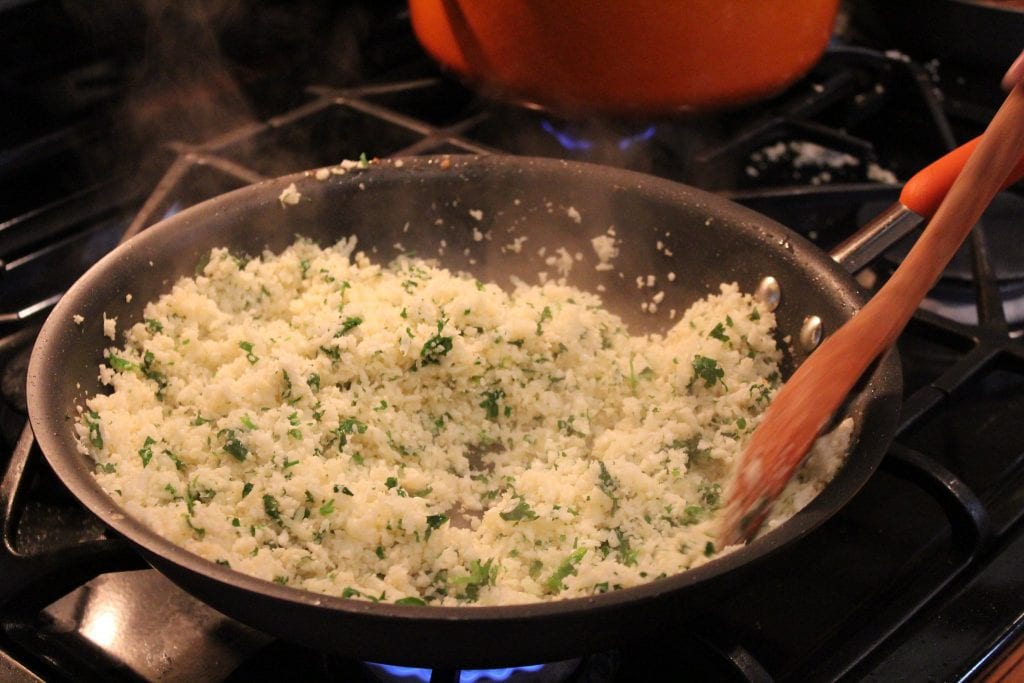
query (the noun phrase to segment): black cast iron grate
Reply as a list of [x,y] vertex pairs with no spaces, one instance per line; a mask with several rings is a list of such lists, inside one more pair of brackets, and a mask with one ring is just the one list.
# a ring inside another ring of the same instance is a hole
[[[260,120],[200,144],[170,141],[162,149],[169,162],[145,193],[132,184],[99,183],[0,222],[0,361],[4,369],[0,501],[3,526],[0,648],[44,677],[134,680],[147,674],[99,649],[80,648],[46,613],[47,606],[98,576],[146,567],[142,559],[76,505],[44,465],[24,420],[23,369],[41,319],[65,287],[118,242],[193,203],[265,178],[356,157],[448,153],[517,153],[589,160],[646,171],[715,190],[782,221],[828,249],[855,229],[861,206],[895,199],[899,186],[877,182],[907,174],[978,130],[978,123],[950,117],[928,71],[903,57],[854,48],[834,48],[807,79],[769,103],[710,121],[564,122],[543,113],[481,100],[457,84],[435,77],[346,89],[310,87],[307,102],[279,116]],[[1024,552],[1019,530],[1024,508],[1024,442],[1015,429],[1024,415],[1024,348],[1019,325],[1008,323],[1003,303],[1008,277],[997,277],[985,227],[974,231],[969,249],[978,324],[965,324],[922,310],[899,342],[908,384],[899,435],[878,473],[848,507],[808,538],[790,548],[745,590],[686,630],[596,661],[604,680],[661,677],[702,665],[707,675],[751,681],[820,679],[925,670],[911,653],[935,649],[934,620],[948,619],[987,577]],[[240,630],[237,640],[244,657],[228,681],[305,660],[311,681],[366,674],[361,668],[278,641],[270,642]],[[966,676],[1018,631],[1024,599],[1001,601],[1002,618],[962,632],[940,676]],[[824,163],[799,165],[798,156],[807,150],[825,150]],[[884,280],[888,267],[883,259],[867,268],[876,281]],[[572,671],[569,680],[591,680],[592,664]],[[434,680],[457,680],[458,672],[434,672]],[[671,656],[681,651],[689,657],[684,664]],[[1019,214],[1011,228],[1024,228]]]

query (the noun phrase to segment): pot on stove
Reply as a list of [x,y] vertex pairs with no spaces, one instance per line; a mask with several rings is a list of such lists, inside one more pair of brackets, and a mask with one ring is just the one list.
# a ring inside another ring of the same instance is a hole
[[653,113],[713,108],[741,103],[777,92],[798,79],[819,59],[831,35],[839,0],[791,0],[784,2],[737,0],[630,0],[490,0],[484,3],[464,0],[409,0],[411,19],[418,40],[432,57],[459,76],[493,95],[570,113],[599,111],[612,114]]

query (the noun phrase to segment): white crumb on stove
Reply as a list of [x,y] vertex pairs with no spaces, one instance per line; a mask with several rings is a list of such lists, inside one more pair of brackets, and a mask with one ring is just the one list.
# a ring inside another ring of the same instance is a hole
[[665,248],[665,245],[663,241],[659,240],[656,243],[656,250],[660,252],[661,251]]
[[571,219],[577,224],[581,223],[582,218],[580,212],[571,205],[567,210],[567,216]]
[[705,226],[709,226],[712,225],[713,219],[709,217],[710,218],[705,219],[705,223],[704,221]]
[[648,274],[646,278],[646,287],[650,288],[654,287],[656,283],[656,276],[652,274]]
[[543,258],[545,255],[547,250],[546,246],[543,246],[539,248],[537,252],[537,256]]
[[545,258],[545,264],[554,267],[561,277],[567,277],[571,272],[573,265],[573,257],[563,246],[556,250],[555,254]]
[[433,225],[440,226],[444,225],[444,220],[440,218],[436,218]]
[[669,319],[673,321],[676,317],[677,313],[676,309],[672,308],[669,313]]
[[620,254],[612,229],[609,229],[607,234],[597,236],[591,239],[591,245],[599,261],[594,270],[603,271],[608,271],[614,268],[612,261]]
[[818,83],[814,83],[813,85],[812,83],[812,88],[816,93],[820,93],[824,92],[825,89],[823,84]]
[[484,211],[477,209],[472,209],[467,212],[473,219],[477,221],[481,221],[484,216]]
[[606,289],[605,285],[601,284],[596,285],[596,290],[601,293],[605,293]]
[[636,284],[638,289],[643,289],[645,285],[644,277],[642,276],[637,276],[636,279]]
[[503,246],[502,250],[518,254],[522,252],[523,245],[528,239],[527,235],[514,238],[510,243]]
[[130,292],[125,295],[125,299],[126,303],[131,303],[133,296]]
[[889,49],[884,52],[885,56],[891,59],[900,61],[905,62],[911,62],[910,58],[905,54],[897,50],[893,49]]
[[889,185],[897,185],[899,182],[895,174],[891,171],[880,166],[875,162],[869,162],[867,166],[867,179]]
[[666,277],[669,282],[673,282],[676,280],[676,276],[675,272],[669,272]]
[[72,317],[73,322],[77,325],[81,325],[84,321],[85,320],[84,316],[83,316],[79,314],[74,314]]
[[404,233],[408,233],[410,226],[410,222],[408,221],[407,220],[403,226],[402,231]]
[[398,168],[402,168],[404,165],[404,161],[400,159],[398,159],[394,161],[394,167]]
[[117,316],[108,318],[105,312],[102,314],[103,324],[103,335],[112,340],[116,339],[116,334]]
[[[226,249],[216,249],[198,276],[177,281],[170,293],[147,305],[142,315],[160,326],[137,323],[126,333],[124,348],[109,348],[99,374],[112,391],[91,397],[75,422],[80,448],[96,461],[95,479],[126,512],[186,550],[258,578],[320,593],[389,602],[412,598],[436,605],[499,605],[572,598],[639,584],[705,564],[724,552],[713,545],[722,488],[777,386],[780,353],[773,340],[774,315],[731,283],[692,305],[664,335],[634,336],[597,296],[539,275],[540,287],[517,282],[507,290],[405,255],[384,266],[372,262],[348,239],[325,249],[302,239],[278,255],[267,252],[240,265]],[[834,471],[851,438],[848,430],[825,438],[831,451],[811,465],[778,514],[789,516],[813,495],[805,493]],[[573,260],[564,247],[552,258]],[[721,325],[730,339],[710,334]]]
[[472,232],[472,237],[474,241],[479,242],[484,239],[484,235],[478,228],[474,228]]
[[443,239],[439,241],[439,243],[440,247],[445,248],[447,248],[447,241]]
[[664,300],[665,296],[664,291],[658,291],[652,298],[652,302],[656,304],[660,304]]
[[278,198],[282,206],[298,204],[301,198],[301,193],[298,191],[295,183],[291,183],[281,192]]
[[364,191],[366,188],[365,183],[361,182],[358,185],[359,190]]
[[860,160],[849,154],[828,148],[813,142],[805,141],[793,141],[788,144],[789,149],[794,155],[792,163],[795,168],[810,166],[824,167],[835,169],[860,165]]
[[393,243],[392,248],[396,251],[400,253],[404,253],[407,251],[406,250],[401,242],[397,242]]
[[746,175],[750,177],[758,177],[760,173],[758,169],[748,164],[745,168]]
[[331,174],[330,169],[326,168],[319,168],[315,173],[315,178],[319,181],[323,181],[329,178]]
[[517,198],[516,197],[513,201],[513,203],[515,206],[519,206],[521,204],[521,200]]

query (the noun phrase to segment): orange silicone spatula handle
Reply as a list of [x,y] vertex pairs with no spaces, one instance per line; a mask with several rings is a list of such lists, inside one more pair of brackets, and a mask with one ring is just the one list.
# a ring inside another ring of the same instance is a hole
[[[900,202],[919,215],[930,218],[935,212],[980,139],[975,138],[942,157],[918,172],[905,184],[900,196]],[[1004,189],[1024,177],[1024,156],[1018,162],[1002,187]]]

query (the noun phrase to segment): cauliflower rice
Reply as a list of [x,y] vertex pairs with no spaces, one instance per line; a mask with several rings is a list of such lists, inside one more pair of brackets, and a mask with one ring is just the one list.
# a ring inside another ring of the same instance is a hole
[[[217,248],[198,277],[179,280],[171,292],[145,307],[144,320],[127,330],[125,347],[110,349],[100,377],[113,391],[90,398],[76,425],[82,449],[95,459],[97,480],[126,511],[169,540],[207,559],[260,578],[327,594],[409,604],[506,604],[584,596],[643,583],[703,564],[721,552],[712,539],[723,487],[780,381],[773,314],[732,284],[693,305],[666,335],[632,336],[596,296],[560,283],[516,284],[512,292],[402,256],[385,268],[373,263],[348,239],[326,249],[301,239],[285,251],[245,261]],[[779,506],[777,523],[811,499],[837,469],[849,443],[850,421],[820,442]]]

